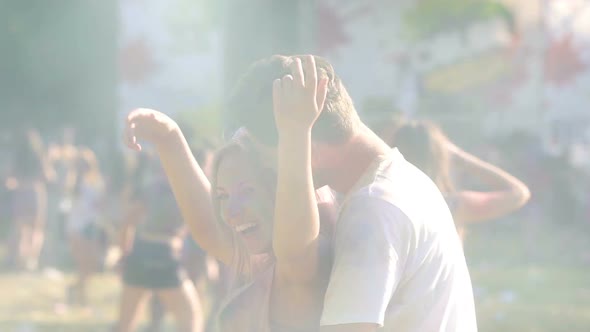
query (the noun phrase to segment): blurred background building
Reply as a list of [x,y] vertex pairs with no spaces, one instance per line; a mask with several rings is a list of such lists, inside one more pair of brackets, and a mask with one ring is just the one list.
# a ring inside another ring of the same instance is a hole
[[2,56],[1,100],[5,126],[28,124],[48,130],[70,123],[91,136],[100,135],[116,129],[119,115],[140,104],[169,112],[198,112],[216,114],[237,75],[253,60],[272,53],[315,53],[328,57],[343,77],[358,107],[370,117],[397,111],[409,114],[427,114],[450,126],[461,127],[464,134],[507,135],[516,131],[523,131],[543,139],[548,149],[573,149],[577,159],[585,159],[577,146],[587,144],[590,113],[585,110],[590,82],[590,9],[586,0],[550,1],[545,0],[511,1],[434,0],[426,1],[263,1],[204,1],[172,0],[165,3],[153,0],[137,1],[131,0],[90,2],[52,1],[5,1],[0,4]]

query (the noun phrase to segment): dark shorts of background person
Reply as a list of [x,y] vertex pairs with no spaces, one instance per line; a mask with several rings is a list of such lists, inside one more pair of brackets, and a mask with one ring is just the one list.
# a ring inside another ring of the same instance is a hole
[[189,234],[184,237],[183,250],[183,251],[182,255],[185,256],[189,255],[194,256],[201,256],[206,257],[207,253],[199,246],[193,238],[191,234]]
[[130,286],[149,289],[167,289],[180,287],[187,278],[186,271],[182,266],[179,258],[170,244],[142,239],[139,235],[134,241],[133,247],[130,253],[125,260],[123,272],[123,281],[125,285]]
[[100,272],[104,272],[106,268],[106,261],[105,259],[108,252],[109,242],[109,238],[107,233],[105,229],[96,223],[93,222],[86,225],[80,230],[79,234],[84,238],[87,243],[91,243],[96,247],[92,250],[94,254],[98,255],[98,268]]
[[82,229],[80,233],[85,239],[94,241],[102,247],[106,247],[108,243],[108,235],[106,231],[100,226],[95,223],[86,224]]
[[[40,222],[43,223],[45,218],[37,218],[38,204],[38,193],[32,188],[28,188],[13,191],[11,197],[11,218],[22,224],[33,225]],[[37,226],[43,226],[42,224]]]

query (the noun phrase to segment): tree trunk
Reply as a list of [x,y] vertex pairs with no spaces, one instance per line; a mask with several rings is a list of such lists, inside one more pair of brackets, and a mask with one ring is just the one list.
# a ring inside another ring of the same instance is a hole
[[224,88],[227,95],[231,90],[239,77],[251,63],[259,59],[275,54],[294,54],[309,53],[314,51],[315,19],[315,0],[294,1],[290,0],[252,0],[248,1],[228,0],[225,8],[224,23]]

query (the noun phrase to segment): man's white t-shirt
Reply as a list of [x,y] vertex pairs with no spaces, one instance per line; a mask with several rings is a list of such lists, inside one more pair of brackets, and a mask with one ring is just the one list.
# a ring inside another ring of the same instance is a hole
[[397,149],[392,149],[388,154],[379,158],[367,170],[344,200],[335,232],[334,243],[334,263],[326,295],[321,326],[357,323],[374,323],[381,326],[383,331],[408,331],[425,332],[434,331],[471,332],[477,330],[472,286],[461,243],[457,234],[452,216],[441,193],[433,182],[417,168],[405,160]]

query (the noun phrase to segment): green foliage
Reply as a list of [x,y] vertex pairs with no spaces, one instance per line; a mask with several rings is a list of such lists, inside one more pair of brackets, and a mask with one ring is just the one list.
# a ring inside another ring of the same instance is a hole
[[196,110],[186,110],[178,113],[175,118],[181,126],[191,145],[196,146],[202,146],[210,144],[217,146],[222,142],[222,138],[220,134],[222,131],[222,120],[220,115],[221,113],[219,105],[211,104],[202,107]]
[[444,31],[460,29],[474,22],[495,18],[502,18],[511,27],[513,27],[514,21],[513,15],[508,7],[498,1],[488,0],[427,0],[420,1],[404,15],[404,31],[407,37],[411,40],[417,40],[426,38],[439,32]]
[[220,28],[222,20],[222,12],[224,1],[188,0],[175,0],[172,7],[170,5],[164,14],[164,19],[171,28],[176,40],[181,41],[173,46],[180,52],[186,51],[193,52],[196,50],[207,50],[211,47],[209,37],[210,33]]
[[97,132],[108,129],[116,111],[116,28],[117,10],[115,1],[60,1],[22,0],[22,1],[0,1],[0,51],[2,55],[0,63],[0,113],[3,118],[2,127],[7,128],[26,123],[43,128],[55,128],[64,123],[76,124],[86,132]]

